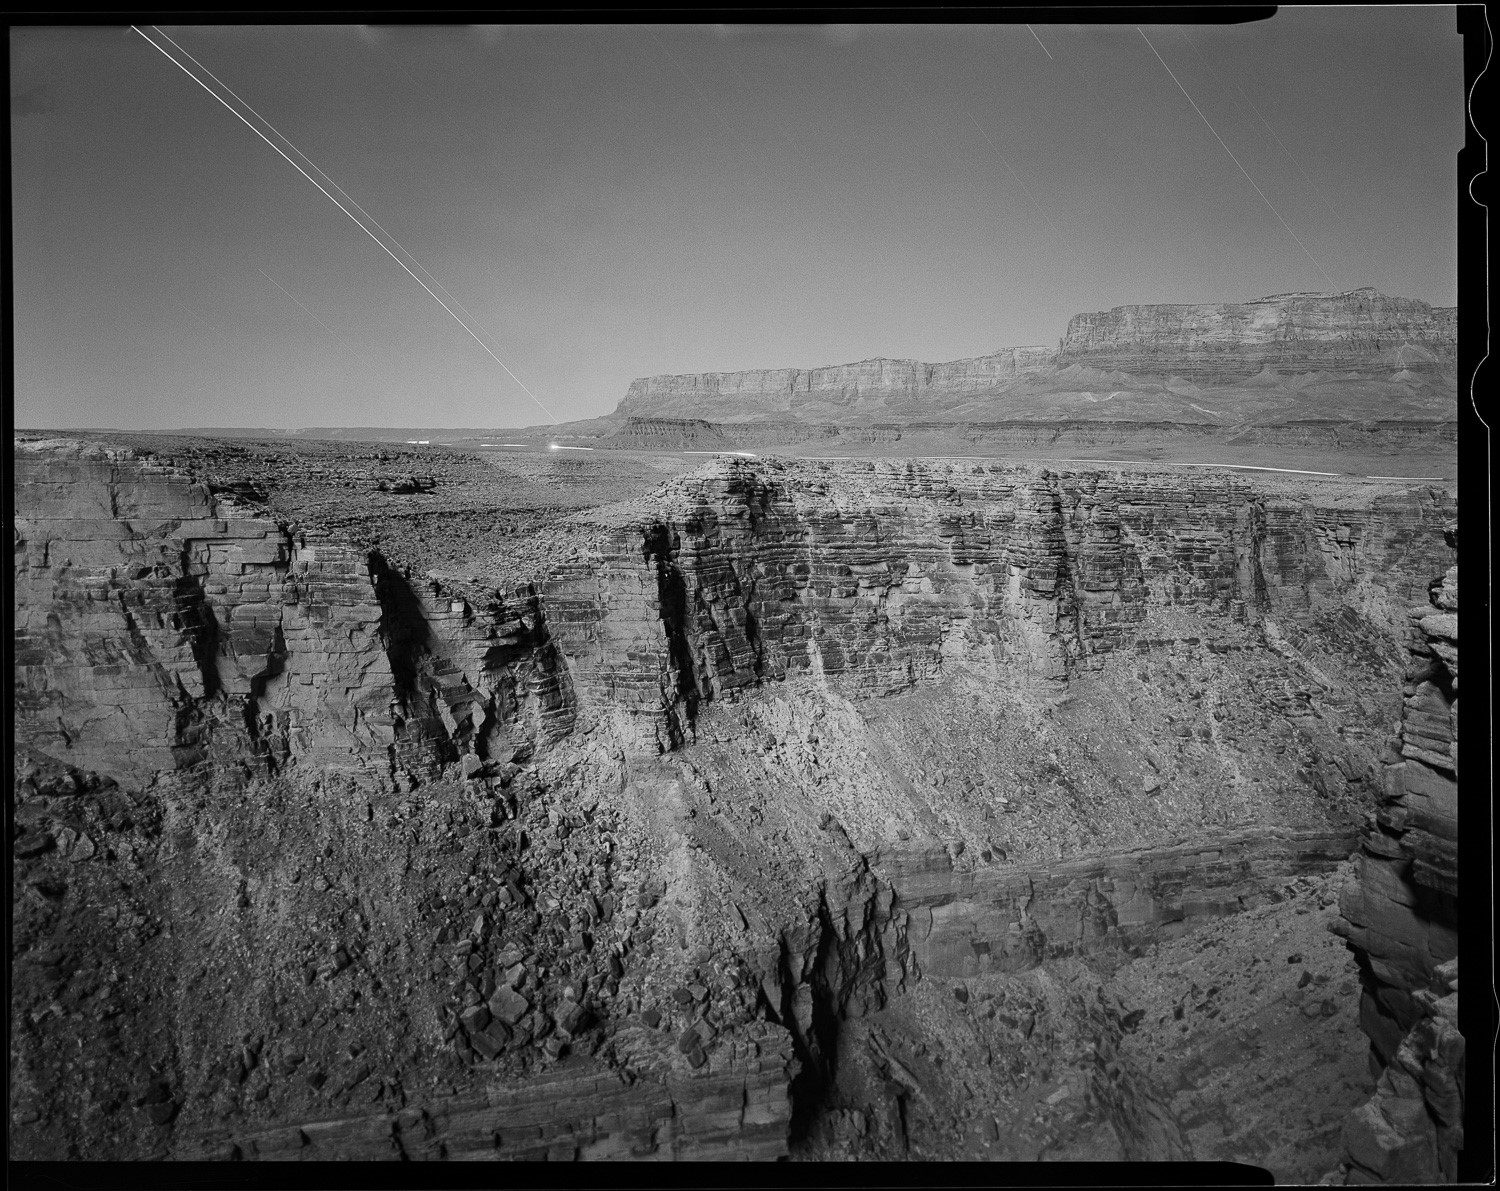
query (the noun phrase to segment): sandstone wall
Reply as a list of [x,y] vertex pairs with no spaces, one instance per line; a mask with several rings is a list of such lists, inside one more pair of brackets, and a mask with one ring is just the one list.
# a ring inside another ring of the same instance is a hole
[[1070,955],[1139,954],[1144,948],[1190,930],[1200,922],[1264,903],[1270,890],[1290,875],[1331,870],[1347,858],[1355,839],[1354,832],[1263,828],[1230,833],[1209,843],[1189,843],[1040,866],[983,866],[957,871],[947,852],[934,848],[882,852],[873,866],[891,885],[908,917],[907,936],[916,970],[922,974],[949,978],[1025,970],[1050,959]]
[[295,751],[320,763],[363,771],[380,762],[392,738],[388,714],[392,691],[390,665],[375,635],[380,612],[363,558],[346,547],[310,534],[294,539],[284,526],[210,493],[202,479],[134,452],[38,442],[16,452],[17,740],[91,770],[142,785],[159,772],[193,767],[218,743],[247,765],[274,763]]
[[1268,369],[1297,374],[1365,371],[1384,377],[1404,373],[1437,375],[1452,370],[1456,361],[1456,311],[1363,288],[1339,294],[1304,293],[1277,295],[1246,303],[1133,305],[1073,316],[1056,350],[1039,346],[1007,348],[982,357],[934,364],[882,358],[814,369],[788,368],[656,376],[634,380],[615,412],[616,417],[692,417],[735,423],[781,415],[831,416],[851,412],[872,416],[905,406],[905,413],[950,404],[955,396],[989,392],[1025,377],[1045,378],[1071,366],[1146,377],[1177,377],[1214,386],[1242,380]]
[[44,442],[18,445],[15,537],[17,740],[68,763],[139,786],[163,771],[190,770],[211,759],[256,775],[294,763],[387,785],[403,769],[428,774],[464,753],[523,752],[539,737],[567,731],[570,714],[560,661],[546,646],[534,598],[478,611],[430,586],[415,586],[363,552],[313,527],[294,529],[211,489],[201,477],[129,450]]
[[1457,567],[1432,586],[1429,604],[1412,609],[1411,664],[1407,674],[1399,751],[1385,768],[1385,796],[1362,836],[1357,880],[1343,892],[1341,930],[1359,960],[1363,987],[1360,1022],[1370,1039],[1372,1068],[1381,1072],[1375,1097],[1352,1116],[1345,1129],[1350,1183],[1455,1180],[1457,1153],[1463,1149],[1464,1040],[1457,1027],[1458,967],[1457,961],[1459,788],[1457,780]]
[[1241,304],[1123,306],[1107,312],[1075,315],[1059,346],[1058,362],[1143,374],[1169,374],[1212,383],[1253,375],[1264,367],[1286,372],[1335,371],[1368,366],[1375,359],[1397,368],[1439,365],[1451,368],[1456,358],[1456,323],[1450,310],[1436,310],[1421,301],[1389,297],[1367,288],[1336,295],[1306,294],[1281,295]]
[[312,529],[278,523],[152,458],[96,447],[30,444],[17,451],[18,739],[85,769],[142,782],[157,772],[230,759],[250,774],[298,762],[381,782],[458,763],[467,777],[569,732],[581,707],[639,717],[646,736],[668,746],[690,734],[699,703],[805,669],[879,693],[910,688],[959,658],[1053,681],[1132,640],[1147,606],[1181,604],[1294,624],[1327,603],[1351,605],[1377,622],[1421,592],[1415,577],[1441,564],[1433,530],[1452,498],[1421,489],[1369,498],[1331,485],[1323,499],[1227,478],[949,464],[788,465],[734,460],[678,482],[657,513],[607,527],[597,556],[560,564],[546,583],[480,607]]
[[185,1141],[181,1156],[191,1158],[291,1161],[481,1161],[604,1161],[653,1160],[774,1161],[785,1156],[791,1107],[787,1088],[795,1063],[784,1035],[742,1044],[742,1053],[689,1075],[630,1078],[589,1059],[570,1062],[521,1086],[497,1085],[481,1093],[440,1099],[406,1111],[301,1122],[254,1133],[213,1132]]
[[686,737],[700,703],[767,679],[809,669],[877,694],[901,690],[936,676],[947,659],[962,658],[1053,681],[1132,639],[1148,605],[1202,607],[1246,618],[1305,620],[1325,605],[1352,605],[1378,624],[1420,592],[1419,576],[1446,557],[1438,530],[1452,497],[1429,489],[1369,498],[1330,486],[1324,500],[1235,479],[953,464],[860,463],[788,465],[732,460],[676,483],[669,513],[612,528],[598,557],[560,568],[542,589],[548,620],[583,701],[629,707],[655,722],[663,745]]
[[999,382],[1052,366],[1055,353],[1046,347],[1005,348],[986,356],[934,364],[910,360],[876,359],[812,369],[787,368],[725,373],[704,373],[644,378],[633,381],[616,412],[620,415],[650,415],[666,401],[692,400],[709,406],[724,404],[737,422],[747,411],[792,413],[812,404],[859,408],[893,396],[916,398],[935,392],[983,390]]

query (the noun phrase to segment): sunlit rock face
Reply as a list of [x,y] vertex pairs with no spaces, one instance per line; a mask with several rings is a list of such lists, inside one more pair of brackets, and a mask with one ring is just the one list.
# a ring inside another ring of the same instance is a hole
[[1149,375],[1170,374],[1208,383],[1242,379],[1266,369],[1289,374],[1367,368],[1374,364],[1388,365],[1389,370],[1452,368],[1456,354],[1456,308],[1433,308],[1421,301],[1388,297],[1371,288],[1334,295],[1316,293],[1280,295],[1241,304],[1123,306],[1106,312],[1076,315],[1070,322],[1058,350],[1058,362]]
[[811,369],[785,368],[657,376],[634,380],[613,419],[694,419],[723,424],[795,422],[861,426],[877,423],[1089,420],[1221,424],[1300,421],[1310,418],[1451,417],[1456,390],[1456,311],[1365,289],[1336,294],[1302,293],[1271,296],[1247,303],[1133,305],[1073,316],[1057,347],[1009,347],[983,357],[940,363],[882,359]]
[[815,408],[832,407],[848,413],[875,413],[894,400],[917,401],[950,392],[978,391],[1053,366],[1056,354],[1048,347],[1005,348],[986,356],[933,364],[910,360],[876,359],[812,369],[783,368],[727,373],[706,373],[644,378],[633,381],[617,412],[622,416],[657,413],[693,403],[701,404],[705,418],[717,409],[737,411],[736,422],[749,415],[796,414]]
[[543,590],[550,620],[583,697],[609,697],[675,721],[663,739],[679,733],[699,702],[760,681],[812,670],[888,694],[937,675],[947,655],[982,659],[1054,681],[1131,641],[1148,605],[1196,607],[1248,619],[1305,621],[1331,602],[1350,605],[1383,621],[1419,591],[1411,564],[1432,554],[1433,520],[1447,504],[1434,491],[1382,496],[1365,509],[1280,497],[1241,480],[947,463],[784,464],[728,461],[706,477],[678,481],[667,500],[670,515],[611,530],[596,561],[560,569]]

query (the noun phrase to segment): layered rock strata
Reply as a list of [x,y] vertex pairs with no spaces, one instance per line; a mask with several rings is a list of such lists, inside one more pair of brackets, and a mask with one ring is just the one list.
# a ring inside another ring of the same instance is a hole
[[811,403],[858,408],[876,398],[900,397],[915,398],[934,392],[977,390],[1054,365],[1055,353],[1044,346],[1005,348],[986,356],[935,364],[882,358],[812,369],[787,368],[726,373],[708,373],[644,378],[633,381],[617,413],[648,413],[658,402],[734,403],[743,412],[794,412]]
[[22,511],[15,524],[17,600],[17,716],[24,741],[84,769],[143,785],[159,773],[194,768],[218,752],[263,776],[290,762],[380,783],[411,769],[424,776],[476,748],[485,756],[511,740],[510,753],[567,730],[571,717],[557,654],[547,645],[534,602],[496,603],[482,614],[430,585],[413,585],[382,562],[314,527],[296,529],[251,510],[192,473],[129,450],[47,443],[27,444],[15,457]]
[[1326,505],[1269,495],[1236,480],[975,465],[852,464],[845,467],[728,461],[675,485],[670,517],[630,522],[603,535],[597,559],[560,568],[542,589],[551,624],[584,699],[631,706],[658,718],[663,744],[684,738],[701,703],[767,679],[809,670],[887,694],[936,675],[946,655],[980,659],[1055,681],[1128,640],[1148,603],[1214,609],[1248,618],[1303,617],[1327,602],[1351,603],[1378,622],[1418,593],[1411,564],[1431,549],[1433,521],[1452,499],[1433,491],[1380,496],[1364,508],[1339,496]]
[[420,1108],[355,1117],[303,1121],[260,1132],[206,1134],[183,1142],[183,1158],[289,1161],[612,1161],[649,1160],[775,1161],[786,1156],[791,1107],[787,1089],[795,1065],[784,1035],[767,1039],[763,1056],[748,1045],[744,1057],[694,1076],[630,1078],[597,1062],[574,1063],[519,1086],[498,1085],[482,1092],[429,1101]]
[[1212,842],[1120,853],[1044,866],[983,867],[956,872],[949,854],[937,849],[882,852],[874,866],[889,881],[908,918],[907,935],[917,972],[945,978],[972,977],[985,973],[1019,971],[1065,955],[1138,955],[1148,945],[1173,938],[1208,920],[1262,904],[1279,879],[1329,871],[1347,857],[1356,837],[1352,831],[1265,829],[1228,833]]
[[[1335,614],[1379,620],[1448,557],[1433,529],[1451,514],[1451,497],[1422,487],[1360,492],[1334,485],[1305,494],[1233,479],[949,464],[716,464],[651,501],[578,520],[579,553],[539,585],[479,600],[320,528],[278,517],[236,489],[142,451],[55,441],[18,447],[16,736],[21,753],[24,993],[17,1006],[25,1097],[67,1099],[83,1139],[115,1129],[120,1147],[180,1126],[181,1152],[348,1155],[770,1156],[786,1143],[791,1100],[812,1112],[837,1062],[840,1021],[876,1011],[923,969],[980,960],[955,905],[1005,933],[996,966],[1138,943],[1177,922],[1248,905],[1272,865],[1323,864],[1322,842],[1289,836],[1256,853],[1241,839],[1031,875],[1028,895],[1002,875],[937,873],[949,892],[905,890],[830,828],[816,855],[759,833],[760,802],[702,814],[744,828],[688,830],[689,756],[707,711],[736,706],[783,677],[865,697],[920,688],[958,667],[1055,694],[1105,657],[1152,655],[1148,608],[1258,623],[1268,649],[1297,658],[1296,634]],[[494,1074],[497,1100],[416,1087],[438,1055]],[[781,866],[756,908],[726,896],[731,850],[749,870]],[[411,1105],[429,1105],[447,1124],[417,1126]],[[125,1104],[141,1112],[140,1130],[118,1130]],[[633,1093],[655,1108],[616,1119]],[[1010,906],[1026,943],[1010,948]],[[535,1132],[543,1104],[554,1133]]]
[[1208,422],[1091,420],[866,422],[858,425],[786,421],[736,424],[684,418],[627,417],[620,422],[574,423],[550,436],[567,443],[589,443],[629,450],[760,450],[795,447],[820,451],[900,444],[923,453],[966,453],[974,448],[1025,451],[1040,459],[1106,447],[1126,453],[1171,451],[1197,463],[1240,462],[1251,465],[1274,454],[1279,465],[1333,470],[1330,461],[1350,457],[1368,461],[1387,460],[1377,472],[1413,473],[1431,465],[1424,457],[1456,458],[1457,422],[1386,419],[1351,421],[1301,419],[1290,424],[1223,427]]
[[128,451],[33,443],[16,456],[25,498],[16,525],[18,739],[84,769],[135,782],[229,756],[251,776],[296,762],[376,783],[414,780],[461,761],[466,775],[568,734],[581,708],[633,715],[664,748],[689,737],[700,704],[803,671],[888,694],[936,677],[948,659],[963,658],[1056,681],[1131,640],[1148,604],[1211,609],[1275,626],[1307,619],[1324,605],[1351,606],[1378,623],[1420,591],[1412,576],[1433,561],[1431,524],[1452,502],[1437,490],[1412,490],[1353,500],[1333,486],[1325,503],[1276,495],[1241,480],[970,465],[804,465],[727,460],[673,486],[659,512],[599,523],[591,556],[559,565],[545,584],[479,606],[323,535],[259,515],[190,474]]
[[1340,294],[1304,293],[1277,295],[1242,304],[1122,306],[1106,312],[1076,315],[1070,322],[1058,349],[1057,361],[1142,374],[1169,374],[1212,383],[1251,375],[1265,368],[1297,373],[1367,367],[1374,360],[1400,367],[1452,366],[1456,357],[1457,327],[1456,308],[1434,308],[1421,301],[1389,297],[1369,287]]
[[1385,795],[1362,835],[1357,880],[1347,887],[1340,902],[1344,921],[1337,925],[1359,960],[1363,987],[1360,1022],[1370,1041],[1371,1068],[1380,1074],[1375,1097],[1352,1115],[1345,1129],[1349,1183],[1454,1181],[1463,1139],[1465,1041],[1458,1028],[1458,761],[1457,566],[1432,585],[1429,603],[1411,611],[1411,663],[1406,676],[1399,752],[1385,768]]
[[[1057,347],[1010,347],[982,357],[936,364],[882,358],[814,369],[789,368],[657,376],[633,380],[614,418],[697,418],[730,423],[809,418],[921,421],[986,396],[997,396],[1032,417],[1056,418],[1058,411],[1035,400],[1049,392],[1087,398],[1072,404],[1086,406],[1134,390],[1151,391],[1146,403],[1116,416],[1150,420],[1150,409],[1171,413],[1171,420],[1218,421],[1217,410],[1192,404],[1200,398],[1213,407],[1212,391],[1244,381],[1281,384],[1287,375],[1345,380],[1348,373],[1386,382],[1419,386],[1425,379],[1451,391],[1450,374],[1456,362],[1456,310],[1388,296],[1368,287],[1338,294],[1294,293],[1235,304],[1133,305],[1073,317]],[[1288,412],[1284,402],[1276,406],[1282,421],[1309,414]],[[996,416],[964,407],[967,418]],[[1157,392],[1151,380],[1172,382]]]

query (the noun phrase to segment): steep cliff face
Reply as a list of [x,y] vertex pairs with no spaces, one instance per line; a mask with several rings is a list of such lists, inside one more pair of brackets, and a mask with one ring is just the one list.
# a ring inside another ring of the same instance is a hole
[[1265,368],[1291,373],[1368,368],[1383,363],[1389,370],[1451,368],[1456,358],[1456,310],[1433,308],[1420,301],[1389,297],[1367,287],[1337,295],[1315,293],[1280,295],[1241,304],[1124,306],[1104,313],[1078,314],[1070,322],[1058,350],[1058,361],[1141,374],[1170,374],[1214,384],[1250,376]]
[[247,508],[188,472],[127,450],[42,443],[25,444],[15,459],[23,513],[16,524],[18,726],[24,742],[114,779],[146,785],[159,772],[191,769],[217,753],[236,760],[247,774],[265,776],[290,763],[388,786],[402,771],[429,777],[463,751],[484,760],[510,746],[504,758],[570,726],[559,658],[547,648],[536,603],[495,604],[480,618],[460,599],[412,585],[382,562],[315,528],[296,530]]
[[544,587],[553,627],[583,697],[660,716],[663,745],[684,739],[701,703],[768,678],[809,671],[888,694],[937,675],[945,658],[966,658],[1059,681],[1132,637],[1147,605],[1196,607],[1261,621],[1269,616],[1303,622],[1331,603],[1354,608],[1378,624],[1419,591],[1413,564],[1432,555],[1433,521],[1449,504],[1436,490],[1378,496],[1371,505],[1330,487],[1326,504],[1263,492],[1248,482],[975,465],[805,464],[727,461],[710,476],[678,482],[668,518],[629,523],[605,534],[598,558],[563,568]]
[[1399,754],[1387,759],[1383,804],[1370,818],[1361,841],[1357,879],[1344,890],[1340,930],[1359,959],[1363,989],[1359,1020],[1370,1041],[1371,1067],[1381,1072],[1375,1097],[1352,1115],[1344,1131],[1351,1182],[1453,1181],[1463,1145],[1465,1042],[1457,1027],[1458,969],[1457,955],[1459,803],[1457,721],[1457,566],[1431,587],[1429,604],[1412,609],[1411,663],[1406,674]]
[[955,421],[1099,419],[1219,424],[1311,418],[1450,417],[1456,390],[1451,374],[1456,362],[1456,311],[1365,289],[1338,294],[1290,293],[1237,304],[1127,306],[1073,316],[1057,348],[1011,347],[983,357],[934,364],[884,359],[813,369],[779,369],[648,377],[633,381],[613,418],[690,418],[730,424],[775,422],[910,423],[950,417]]
[[701,403],[706,411],[722,405],[740,411],[732,420],[743,421],[747,413],[800,413],[809,408],[835,407],[863,414],[882,407],[892,398],[918,400],[936,393],[985,390],[997,383],[1041,370],[1054,364],[1054,351],[1044,347],[1018,347],[975,358],[931,364],[910,360],[877,359],[813,369],[778,369],[652,377],[634,380],[617,412],[623,416],[667,412],[666,407],[685,402]]
[[20,498],[16,529],[18,728],[22,740],[107,776],[143,785],[158,773],[190,768],[206,759],[224,724],[247,764],[273,765],[295,749],[316,763],[362,771],[380,763],[392,738],[387,708],[393,693],[389,660],[374,634],[381,614],[363,559],[345,546],[305,536],[295,542],[285,527],[241,507],[232,497],[215,498],[199,478],[128,451],[43,443],[24,445],[15,457]]
[[[877,1017],[932,971],[1014,972],[1065,955],[1127,954],[1188,924],[1252,906],[1284,873],[1329,866],[1371,762],[1364,740],[1388,711],[1354,694],[1388,669],[1397,643],[1380,622],[1451,560],[1438,530],[1453,504],[1441,490],[949,464],[720,462],[647,501],[577,517],[546,581],[504,593],[463,594],[313,521],[274,515],[251,488],[141,452],[71,441],[18,445],[17,592],[17,1119],[25,1155],[142,1156],[778,1156],[831,1101],[854,1021]],[[901,843],[923,857],[918,880],[878,858]],[[885,1131],[900,1135],[899,1095],[883,1093]]]

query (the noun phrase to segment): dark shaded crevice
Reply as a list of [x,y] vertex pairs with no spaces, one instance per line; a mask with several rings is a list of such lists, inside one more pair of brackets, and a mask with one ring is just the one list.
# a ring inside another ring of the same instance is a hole
[[[674,561],[669,528],[657,523],[646,534],[644,552],[647,561],[654,562],[661,622],[667,640],[668,654],[674,682],[673,689],[664,692],[673,698],[675,711],[682,715],[690,731],[695,727],[699,703],[703,697],[697,678],[690,638],[690,608],[686,584],[680,569]],[[673,747],[681,743],[682,731],[675,721],[672,726]]]
[[1057,522],[1057,543],[1054,597],[1059,625],[1071,637],[1069,655],[1080,658],[1087,652],[1083,620],[1082,602],[1078,597],[1076,588],[1074,558],[1080,546],[1079,536],[1072,523],[1071,511],[1065,505],[1060,476],[1050,471],[1045,476],[1049,501],[1047,511]]
[[1263,613],[1270,610],[1270,602],[1263,564],[1264,552],[1267,546],[1267,529],[1264,503],[1260,500],[1252,500],[1246,506],[1248,543],[1243,549],[1244,573],[1237,575],[1241,582],[1244,597],[1250,606]]
[[754,672],[757,679],[763,679],[765,675],[765,649],[758,619],[752,609],[752,603],[754,589],[752,584],[750,591],[746,592],[743,605],[745,618],[744,631],[747,642],[754,654]]
[[393,722],[396,737],[391,759],[393,769],[399,767],[399,758],[407,745],[433,746],[433,760],[440,766],[458,761],[458,750],[443,728],[436,703],[437,691],[430,687],[424,691],[421,680],[425,665],[432,653],[432,638],[422,607],[405,574],[395,569],[379,551],[371,550],[366,558],[380,611],[379,636],[391,670],[394,690]]
[[[794,1145],[809,1138],[820,1119],[837,1103],[836,1074],[844,1022],[850,1017],[886,1005],[884,948],[880,932],[888,921],[878,913],[867,913],[864,922],[850,938],[841,937],[825,892],[820,894],[814,925],[817,939],[805,982],[793,974],[791,949],[784,934],[781,939],[777,976],[780,1005],[773,1006],[762,989],[761,999],[768,1017],[789,1030],[799,1069],[789,1086],[792,1109],[788,1139]],[[797,1017],[798,992],[807,998],[805,1029]]]
[[267,653],[265,669],[250,678],[250,690],[241,707],[245,728],[254,754],[266,763],[268,773],[275,775],[281,761],[286,759],[288,751],[283,740],[280,758],[276,755],[272,717],[267,714],[263,728],[260,710],[269,683],[284,672],[286,659],[289,655],[281,625],[274,627],[270,649]]
[[368,557],[369,572],[381,610],[379,635],[392,671],[397,698],[410,707],[416,704],[419,660],[430,651],[430,635],[420,603],[405,576],[396,571],[378,551],[371,551]]
[[789,1089],[792,1105],[789,1139],[794,1144],[808,1136],[815,1121],[826,1107],[833,1091],[832,1076],[835,1069],[843,1004],[829,981],[829,968],[838,958],[834,945],[834,926],[825,900],[820,898],[818,917],[818,940],[809,986],[811,997],[810,1023],[804,1037],[793,1028],[800,1068]]
[[217,662],[220,645],[220,628],[200,579],[191,572],[191,543],[185,543],[180,557],[181,573],[173,584],[174,618],[177,626],[188,633],[193,656],[202,681],[205,698],[213,698],[222,692]]

